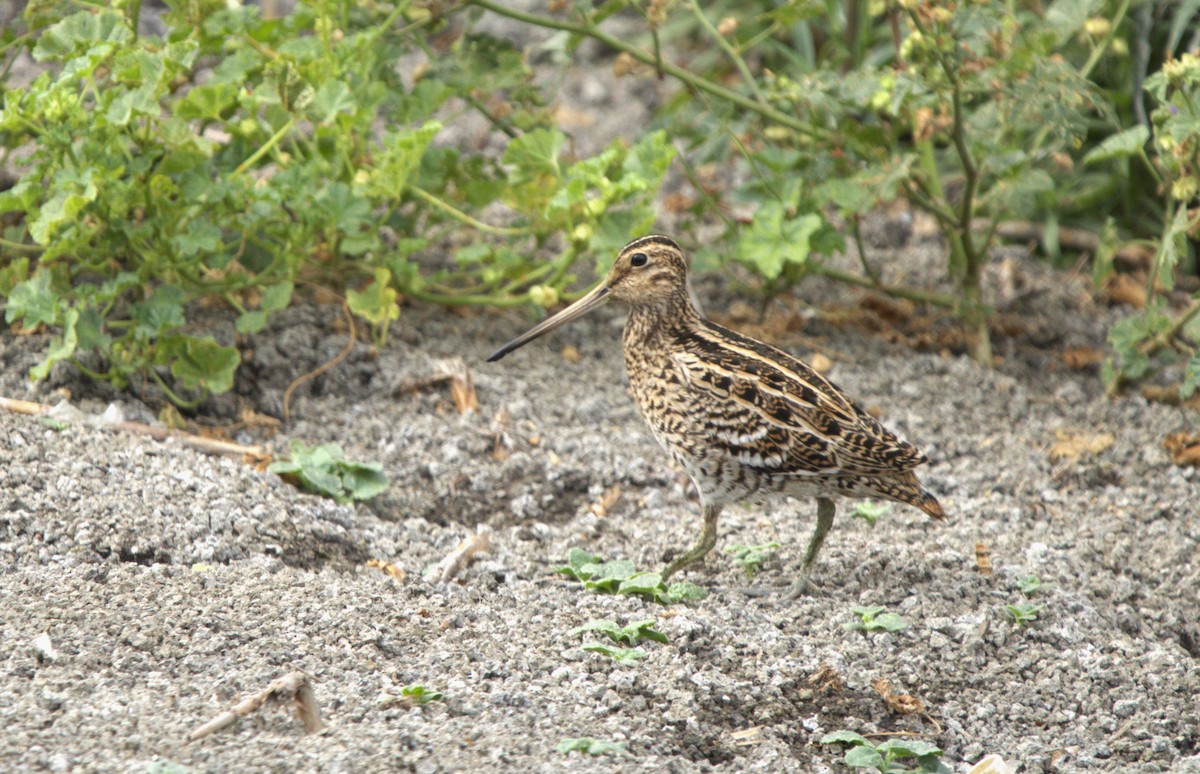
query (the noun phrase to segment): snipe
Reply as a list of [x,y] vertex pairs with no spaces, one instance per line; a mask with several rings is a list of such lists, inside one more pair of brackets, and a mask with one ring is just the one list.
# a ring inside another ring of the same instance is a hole
[[759,501],[772,494],[817,498],[817,522],[793,594],[801,593],[835,516],[834,496],[869,497],[911,504],[937,520],[945,517],[939,502],[924,488],[912,470],[927,460],[923,453],[882,426],[830,381],[796,358],[772,346],[738,334],[703,318],[691,302],[687,282],[687,265],[681,248],[667,236],[648,236],[633,241],[621,251],[606,279],[584,297],[496,351],[487,359],[492,362],[615,297],[630,307],[623,337],[625,363],[633,396],[655,438],[691,477],[699,492],[704,524],[698,543],[663,570],[664,579],[706,555],[715,546],[719,513],[725,505],[743,500]]

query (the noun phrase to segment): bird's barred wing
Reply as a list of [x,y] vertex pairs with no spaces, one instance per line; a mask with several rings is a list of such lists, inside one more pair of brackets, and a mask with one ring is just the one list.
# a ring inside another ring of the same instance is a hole
[[743,351],[737,342],[722,341],[721,357],[713,357],[713,353],[678,350],[674,355],[677,367],[692,390],[696,391],[695,405],[704,407],[709,437],[737,461],[776,475],[879,475],[910,470],[925,461],[924,454],[888,430],[852,402],[838,388],[799,360],[753,340],[757,348]]

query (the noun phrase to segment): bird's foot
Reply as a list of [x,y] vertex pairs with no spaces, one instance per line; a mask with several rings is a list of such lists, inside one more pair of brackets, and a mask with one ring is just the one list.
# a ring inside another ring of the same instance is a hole
[[790,587],[786,595],[787,599],[797,599],[804,596],[812,595],[819,592],[819,588],[812,581],[808,572],[803,572]]

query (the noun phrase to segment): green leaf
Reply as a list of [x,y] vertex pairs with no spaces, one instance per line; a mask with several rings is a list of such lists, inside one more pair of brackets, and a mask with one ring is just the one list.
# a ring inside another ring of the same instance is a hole
[[429,145],[442,128],[442,124],[436,121],[429,121],[418,129],[386,132],[381,141],[381,148],[376,154],[374,167],[369,177],[368,191],[373,195],[395,200],[399,199],[404,189],[418,169],[421,159]]
[[708,591],[702,587],[689,582],[677,582],[672,584],[668,587],[666,596],[668,601],[672,603],[698,601],[705,599],[708,595]]
[[37,216],[29,226],[31,238],[39,245],[48,246],[59,227],[66,223],[74,222],[79,214],[90,202],[95,200],[97,193],[94,185],[82,192],[57,190],[46,203],[41,206]]
[[379,464],[347,461],[341,447],[335,444],[327,444],[311,447],[295,439],[291,444],[291,459],[277,461],[268,466],[268,471],[297,478],[301,486],[309,491],[326,496],[342,503],[374,497],[387,489],[389,483]]
[[1183,382],[1180,387],[1180,397],[1183,401],[1189,399],[1200,387],[1200,352],[1190,358],[1186,366]]
[[379,267],[375,270],[375,280],[363,291],[347,290],[347,302],[351,311],[376,326],[382,326],[399,318],[398,292],[390,286],[391,273],[387,268]]
[[238,91],[237,85],[230,82],[209,82],[192,88],[182,100],[175,106],[175,113],[178,117],[189,120],[220,121],[226,112],[236,107]]
[[309,112],[318,122],[327,123],[341,113],[352,113],[357,107],[350,87],[344,82],[340,80],[327,80],[316,89],[312,104],[308,107]]
[[908,624],[899,614],[890,613],[884,613],[874,618],[868,625],[869,628],[891,632],[897,632],[907,628]]
[[873,503],[868,501],[864,501],[857,504],[851,517],[860,518],[867,522],[872,527],[874,527],[879,517],[884,515],[890,511],[890,505],[886,503]]
[[582,569],[590,565],[595,566],[601,564],[602,558],[578,548],[572,548],[568,550],[567,566],[561,567],[556,571],[582,581],[591,578],[590,574],[584,574]]
[[63,326],[64,330],[61,338],[56,337],[50,347],[44,360],[30,369],[30,377],[37,382],[46,378],[54,364],[74,355],[78,343],[76,327],[79,317],[78,310],[71,308],[65,313]]
[[810,239],[823,224],[823,219],[814,212],[792,218],[788,216],[786,207],[779,201],[768,201],[760,206],[754,215],[750,228],[744,231],[738,247],[738,256],[741,261],[752,267],[767,279],[777,279],[786,264],[802,265],[807,261],[810,250]]
[[834,744],[839,743],[857,745],[865,745],[872,746],[867,738],[855,732],[843,729],[826,734],[819,741],[820,744]]
[[237,348],[221,346],[209,338],[179,337],[177,345],[173,349],[174,356],[170,365],[171,375],[188,390],[200,390],[215,394],[223,394],[232,388],[235,371],[241,360]]
[[934,744],[922,741],[908,740],[887,740],[876,747],[876,750],[888,758],[937,756],[942,754],[942,750]]
[[192,258],[198,255],[214,253],[222,248],[221,231],[217,226],[204,218],[193,222],[187,226],[187,230],[174,236],[171,241],[172,245],[178,252],[181,257]]
[[510,183],[514,186],[530,183],[545,183],[553,185],[547,181],[557,180],[561,175],[558,159],[566,138],[562,132],[556,129],[541,128],[533,130],[511,140],[502,157],[504,164],[510,167]]
[[136,322],[135,333],[140,338],[151,339],[162,335],[185,324],[183,305],[185,294],[182,288],[167,284],[157,287],[148,298],[141,302],[134,304],[131,310],[131,317]]
[[886,763],[884,757],[873,747],[868,744],[851,748],[845,752],[844,761],[848,767],[853,768],[875,769],[881,771],[886,771]]
[[6,324],[21,319],[25,328],[32,328],[41,323],[51,327],[57,323],[59,315],[59,303],[57,295],[51,289],[50,271],[38,269],[32,278],[17,283],[8,296],[5,317]]
[[617,594],[656,594],[662,587],[662,578],[660,574],[653,572],[639,572],[623,580],[617,588]]
[[444,695],[440,692],[431,690],[420,684],[412,684],[401,688],[401,694],[410,700],[415,705],[422,706],[442,699]]
[[103,42],[123,44],[133,36],[125,17],[107,10],[99,12],[82,11],[66,18],[43,31],[33,49],[33,57],[40,62],[50,59],[64,59],[82,48]]
[[617,743],[594,739],[589,737],[581,737],[579,738],[565,738],[556,745],[556,751],[560,753],[581,752],[592,756],[609,754],[624,756],[628,755],[625,742],[617,742]]
[[235,322],[235,330],[241,334],[251,334],[259,332],[265,327],[268,317],[266,311],[247,311],[238,316]]
[[1150,136],[1150,130],[1145,126],[1140,124],[1107,137],[1101,144],[1094,148],[1085,155],[1083,160],[1084,164],[1092,164],[1119,158],[1130,157],[1141,153]]
[[352,500],[361,501],[370,499],[386,491],[390,485],[389,479],[383,472],[382,466],[378,463],[353,463],[347,462],[342,464],[342,472],[343,486]]

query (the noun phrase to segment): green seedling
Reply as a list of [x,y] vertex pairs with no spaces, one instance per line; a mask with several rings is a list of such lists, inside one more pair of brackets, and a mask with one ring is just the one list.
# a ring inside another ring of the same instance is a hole
[[865,633],[883,631],[894,633],[907,628],[908,624],[899,614],[884,612],[886,608],[882,606],[852,606],[850,611],[860,619],[843,625],[848,631],[860,631]]
[[632,562],[627,560],[617,560],[605,562],[599,557],[573,547],[568,553],[568,563],[556,571],[571,578],[582,582],[585,589],[608,594],[638,595],[664,605],[685,602],[699,601],[707,596],[706,590],[692,583],[674,583],[669,586],[665,585],[660,574],[652,572],[637,571]]
[[741,544],[736,544],[725,549],[726,552],[732,554],[734,563],[740,565],[748,576],[752,577],[760,570],[765,559],[780,548],[780,544],[776,542],[761,545],[753,546]]
[[411,707],[422,706],[426,705],[432,702],[441,700],[444,695],[440,692],[431,690],[420,684],[411,684],[401,689],[401,694],[404,698],[404,703]]
[[619,664],[626,666],[635,665],[648,654],[640,648],[620,648],[598,643],[588,643],[581,648],[585,651],[597,653],[608,656]]
[[273,462],[267,470],[279,474],[308,491],[331,498],[340,503],[370,499],[385,491],[389,485],[389,481],[382,471],[382,466],[378,463],[353,462],[345,459],[343,450],[336,443],[310,447],[298,441],[291,441],[291,459]]
[[1037,619],[1041,606],[1033,603],[1006,604],[1004,609],[1014,621],[1018,627],[1022,627],[1028,623]]
[[1031,575],[1017,577],[1016,581],[1019,591],[1027,597],[1031,596],[1038,591],[1051,584],[1046,583],[1036,576]]
[[640,639],[646,639],[665,644],[669,642],[668,638],[662,633],[652,628],[655,621],[650,619],[634,622],[622,627],[610,620],[602,619],[595,619],[571,630],[570,634],[575,635],[587,632],[600,632],[606,634],[616,643],[632,646]]
[[585,737],[565,738],[556,745],[556,752],[563,753],[579,752],[584,754],[596,756],[605,755],[614,755],[620,757],[625,757],[629,755],[624,742],[612,742]]
[[876,503],[864,501],[857,504],[852,514],[852,517],[862,519],[868,523],[870,527],[875,527],[878,518],[888,513],[891,509],[890,505],[883,503]]
[[[848,745],[843,761],[849,768],[875,770],[885,774],[948,774],[953,770],[940,760],[943,750],[928,742],[905,740],[889,740],[877,745],[858,733],[846,729],[826,734],[819,742],[825,745],[837,744]],[[914,766],[901,759],[915,759]]]

